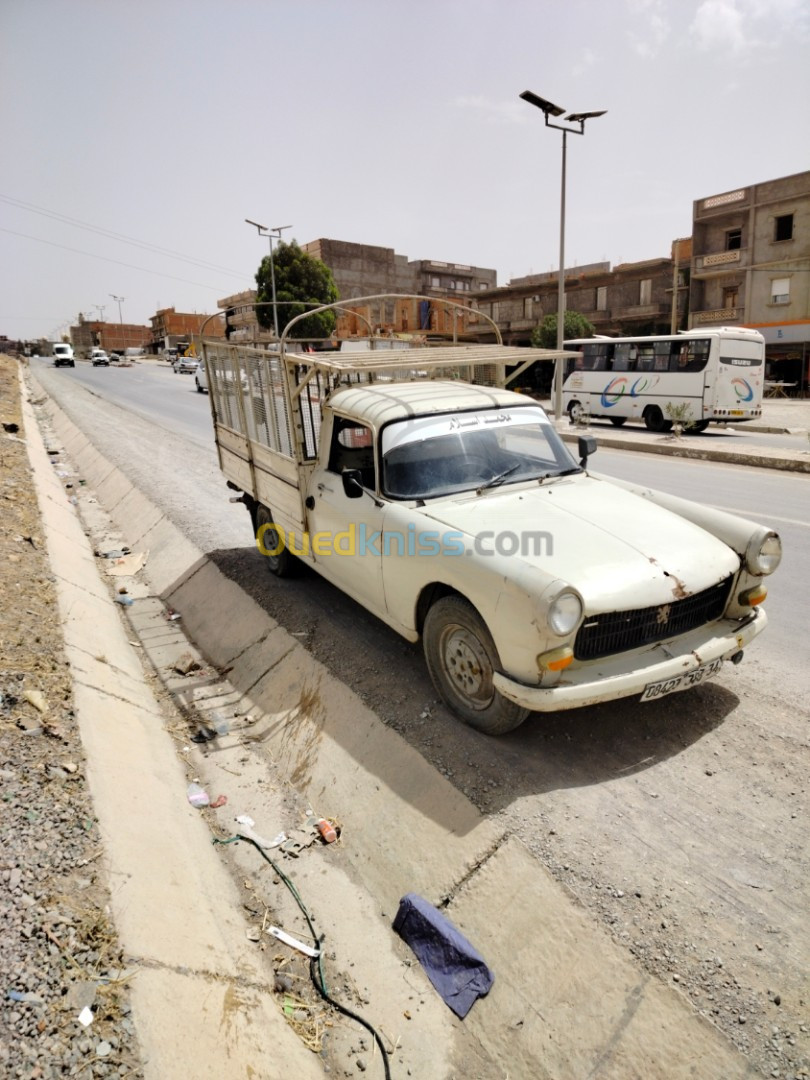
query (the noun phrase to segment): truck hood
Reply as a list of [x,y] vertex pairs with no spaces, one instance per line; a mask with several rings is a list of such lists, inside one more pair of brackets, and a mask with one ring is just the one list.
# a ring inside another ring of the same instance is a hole
[[[581,475],[513,489],[499,489],[453,501],[446,500],[425,506],[420,512],[448,530],[462,533],[469,547],[477,536],[479,549],[500,553],[503,560],[519,559],[525,564],[534,588],[542,585],[537,572],[549,580],[562,579],[581,592],[587,611],[623,610],[672,602],[702,590],[739,571],[740,557],[721,540],[676,514],[607,481]],[[537,531],[544,537],[533,542],[530,534]]]

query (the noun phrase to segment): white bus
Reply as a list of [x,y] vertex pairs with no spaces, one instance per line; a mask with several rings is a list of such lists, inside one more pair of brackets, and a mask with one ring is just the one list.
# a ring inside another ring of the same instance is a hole
[[563,387],[563,406],[573,420],[583,413],[593,417],[606,417],[617,427],[629,420],[643,421],[650,431],[663,432],[673,427],[666,406],[690,405],[687,419],[693,421],[689,431],[704,431],[710,422],[746,421],[760,417],[763,392],[765,347],[762,334],[742,327],[725,327],[708,330],[692,330],[669,336],[606,338],[602,337],[565,341],[565,349],[583,353],[581,357],[566,362],[566,375]]

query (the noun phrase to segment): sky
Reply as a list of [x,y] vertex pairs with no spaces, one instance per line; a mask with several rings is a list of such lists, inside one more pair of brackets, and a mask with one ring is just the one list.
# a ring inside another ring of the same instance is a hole
[[158,308],[212,313],[222,297],[249,287],[269,244],[245,218],[276,228],[301,244],[320,238],[379,245],[405,256],[495,268],[499,283],[559,266],[562,134],[544,126],[543,113],[518,97],[526,88],[571,112],[607,110],[586,122],[584,136],[567,136],[565,264],[630,262],[669,256],[673,239],[691,234],[693,200],[810,169],[810,9],[805,0],[124,0],[0,0],[0,335],[31,340],[57,337],[83,313],[86,318],[145,324]]

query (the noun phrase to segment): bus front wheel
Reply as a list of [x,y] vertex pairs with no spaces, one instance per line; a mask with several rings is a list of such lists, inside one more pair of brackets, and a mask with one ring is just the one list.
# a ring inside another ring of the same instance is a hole
[[570,423],[573,424],[577,423],[583,415],[583,407],[579,401],[574,400],[569,403],[567,410]]
[[652,405],[647,407],[644,413],[644,419],[646,427],[649,431],[657,433],[666,432],[672,429],[672,421],[665,419],[661,410],[658,406]]

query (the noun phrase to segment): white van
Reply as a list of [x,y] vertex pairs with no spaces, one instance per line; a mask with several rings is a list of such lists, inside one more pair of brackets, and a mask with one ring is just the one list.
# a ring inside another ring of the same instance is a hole
[[59,342],[52,345],[52,352],[54,359],[54,366],[62,366],[62,365],[74,367],[75,363],[73,348],[71,344]]

